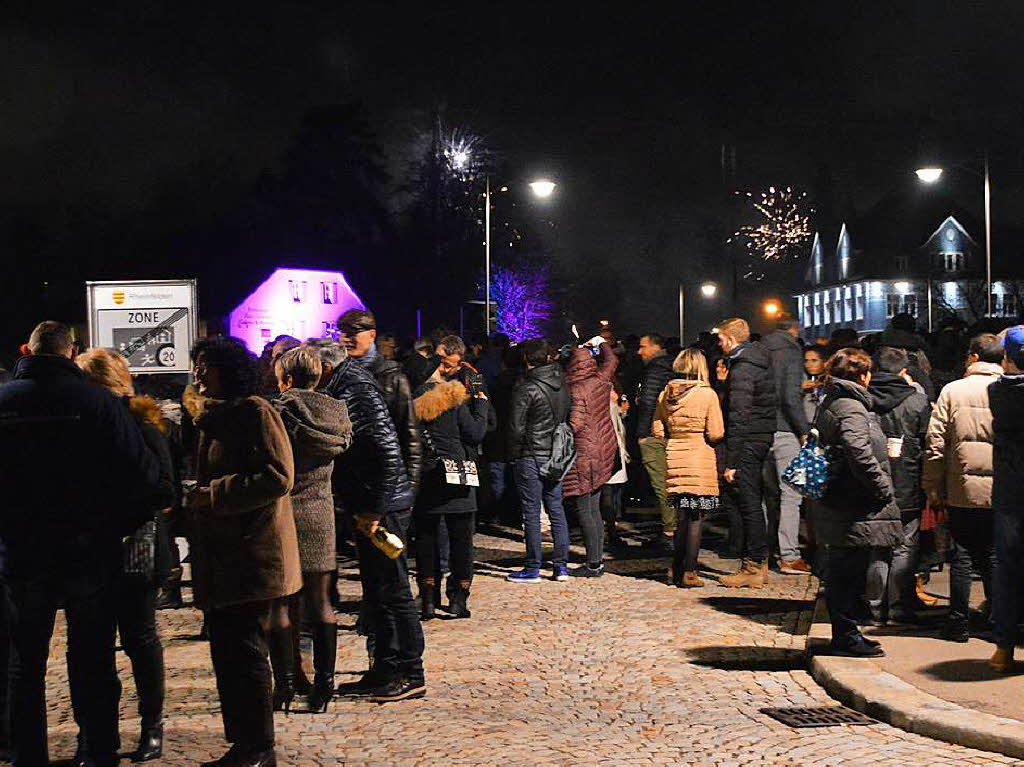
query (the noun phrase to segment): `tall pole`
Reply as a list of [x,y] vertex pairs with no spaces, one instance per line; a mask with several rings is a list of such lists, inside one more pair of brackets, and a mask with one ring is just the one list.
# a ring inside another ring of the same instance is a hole
[[992,316],[992,285],[991,262],[991,206],[990,183],[988,151],[986,149],[984,161],[984,191],[985,213],[986,241],[986,297],[987,315]]
[[486,186],[485,199],[485,333],[489,338],[491,329],[490,324],[491,320],[490,315],[490,247],[491,227],[490,223],[491,205],[489,178],[488,174],[485,182]]
[[680,282],[679,285],[679,295],[678,299],[679,307],[679,328],[680,348],[686,348],[684,330],[685,332],[685,290],[684,283]]

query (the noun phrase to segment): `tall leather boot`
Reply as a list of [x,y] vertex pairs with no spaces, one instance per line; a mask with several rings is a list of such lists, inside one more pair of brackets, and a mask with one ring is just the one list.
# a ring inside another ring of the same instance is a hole
[[334,681],[337,650],[337,640],[338,628],[336,623],[319,623],[313,623],[313,654],[314,672],[313,689],[309,699],[309,707],[312,712],[325,712],[335,693]]
[[421,601],[421,620],[426,621],[436,618],[436,612],[437,606],[440,600],[440,590],[432,577],[419,580],[418,584]]
[[763,588],[767,575],[767,560],[760,562],[744,558],[740,571],[734,575],[723,576],[719,579],[721,584],[728,588],[750,588],[759,589]]
[[144,648],[145,652],[152,653],[148,661],[133,668],[137,692],[140,702],[140,708],[146,713],[142,718],[142,727],[140,741],[137,748],[130,757],[133,762],[144,762],[162,757],[163,742],[163,704],[165,693],[165,679],[162,648],[158,644],[154,647]]
[[294,653],[291,628],[275,629],[268,632],[267,639],[274,680],[273,703],[273,711],[284,710],[286,714],[290,712],[291,704],[295,696]]

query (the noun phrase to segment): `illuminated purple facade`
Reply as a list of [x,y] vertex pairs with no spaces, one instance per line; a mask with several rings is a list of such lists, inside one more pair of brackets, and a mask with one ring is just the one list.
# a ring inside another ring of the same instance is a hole
[[232,336],[242,339],[254,354],[261,353],[266,343],[283,333],[299,339],[333,337],[337,334],[336,319],[345,311],[352,308],[365,308],[361,300],[348,284],[342,272],[302,269],[278,268],[229,315],[229,331]]

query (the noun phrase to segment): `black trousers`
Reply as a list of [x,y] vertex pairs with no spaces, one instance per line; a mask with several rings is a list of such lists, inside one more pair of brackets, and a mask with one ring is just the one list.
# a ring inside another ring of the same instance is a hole
[[755,437],[748,439],[743,445],[736,460],[737,465],[726,467],[737,470],[735,483],[737,500],[742,521],[744,537],[743,558],[763,563],[768,555],[765,513],[762,506],[762,496],[764,487],[763,474],[763,466],[765,458],[771,446],[771,435],[765,435],[765,439],[759,440]]
[[258,601],[207,611],[207,622],[210,638],[210,647],[220,701],[226,740],[250,750],[263,750],[274,747],[274,730],[272,704],[272,677],[268,656],[266,633],[271,613],[272,601]]
[[972,565],[981,575],[985,598],[991,601],[993,564],[995,558],[993,536],[994,515],[991,509],[976,509],[951,507],[948,511],[948,527],[954,543],[950,577],[950,619],[954,621],[967,621],[972,580]]
[[417,516],[416,531],[416,552],[419,580],[433,577],[435,585],[440,585],[442,574],[442,564],[436,554],[441,549],[439,540],[445,533],[445,527],[450,544],[450,581],[467,587],[473,576],[473,539],[475,528],[474,512],[453,514],[444,514],[422,513]]
[[62,599],[67,623],[67,657],[76,717],[89,732],[90,753],[99,762],[114,759],[119,748],[118,710],[121,688],[115,666],[116,582],[112,573],[110,578],[92,578],[89,590],[72,588],[58,576],[45,576],[10,582],[11,664],[10,668],[12,745],[16,767],[38,767],[49,764],[45,697],[45,672],[57,609]]
[[[393,677],[407,677],[416,681],[423,680],[422,656],[424,648],[423,632],[409,582],[408,564],[404,553],[396,559],[391,559],[373,545],[365,535],[358,532],[355,536],[358,550],[360,575],[363,589],[364,611],[373,640],[374,668]],[[386,514],[381,521],[385,528],[404,539],[411,515],[410,510]]]
[[863,598],[867,570],[871,549],[866,547],[853,547],[829,546],[828,573],[825,591],[825,598],[832,626],[832,644],[838,646],[848,646],[862,637],[857,624],[857,616],[863,612]]

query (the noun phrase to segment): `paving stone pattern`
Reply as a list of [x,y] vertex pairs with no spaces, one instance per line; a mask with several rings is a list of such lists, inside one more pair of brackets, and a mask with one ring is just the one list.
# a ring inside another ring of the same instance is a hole
[[[692,590],[675,589],[653,577],[664,570],[667,560],[641,557],[610,564],[605,578],[518,585],[504,583],[503,574],[517,565],[522,544],[507,537],[478,536],[478,553],[483,559],[471,598],[472,620],[436,620],[426,625],[428,698],[385,706],[354,700],[335,701],[326,715],[276,714],[279,762],[287,765],[592,764],[635,765],[880,765],[1013,764],[1012,759],[930,740],[884,725],[794,730],[759,712],[762,707],[829,705],[833,703],[804,670],[802,649],[817,586],[811,578],[773,575],[764,591],[729,591],[714,585]],[[168,716],[164,765],[189,765],[221,755],[225,747],[207,644],[193,640],[199,628],[198,614],[188,608],[159,614],[168,670]],[[73,752],[75,727],[69,712],[63,624],[59,623],[51,654],[48,703],[51,723],[51,758],[66,758]],[[340,586],[347,606],[339,643],[338,682],[351,680],[366,667],[364,643],[351,631],[359,588],[355,570],[345,569]],[[125,657],[118,656],[124,684],[122,734],[126,750],[134,745],[138,730],[133,684]],[[705,551],[701,562],[723,571],[730,566]]]

